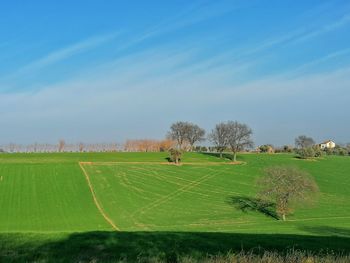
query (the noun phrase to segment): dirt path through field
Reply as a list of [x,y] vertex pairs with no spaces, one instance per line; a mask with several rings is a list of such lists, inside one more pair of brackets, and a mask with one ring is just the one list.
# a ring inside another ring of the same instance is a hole
[[98,201],[95,193],[93,188],[88,174],[83,166],[85,164],[90,164],[92,163],[84,162],[79,162],[79,165],[85,176],[91,193],[95,204],[101,214],[107,222],[111,225],[114,230],[119,231],[121,230],[116,226],[116,225],[108,216],[104,211]]

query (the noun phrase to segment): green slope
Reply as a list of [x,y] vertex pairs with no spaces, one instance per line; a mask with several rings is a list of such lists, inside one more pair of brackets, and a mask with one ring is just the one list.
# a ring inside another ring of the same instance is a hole
[[[122,230],[129,231],[141,230],[182,231],[213,231],[259,233],[305,233],[312,232],[312,228],[323,227],[350,227],[350,194],[347,188],[350,182],[350,158],[334,157],[312,161],[299,160],[290,155],[247,155],[240,156],[247,163],[242,165],[184,165],[179,167],[166,165],[152,164],[102,164],[84,165],[90,177],[99,202],[110,217]],[[255,186],[255,179],[262,175],[264,167],[282,164],[298,166],[308,171],[316,178],[321,190],[321,194],[317,203],[312,207],[299,207],[294,214],[288,217],[289,222],[281,222],[270,216],[260,212],[242,208],[242,203],[254,197],[256,191]]]
[[0,164],[0,205],[1,209],[0,218],[0,232],[48,231],[77,231],[100,230],[106,230],[110,229],[93,204],[91,195],[88,188],[83,174],[77,164],[57,164],[53,163],[31,164],[7,164]]
[[[298,160],[293,155],[241,154],[239,158],[243,165],[228,165],[229,160],[223,160],[211,155],[191,153],[184,154],[183,162],[188,164],[179,167],[157,164],[166,161],[167,153],[62,153],[58,154],[0,154],[0,262],[21,261],[57,262],[78,261],[84,262],[113,260],[127,257],[132,262],[139,258],[159,257],[163,259],[177,255],[186,255],[204,256],[208,253],[214,254],[260,247],[271,250],[283,250],[294,247],[315,252],[330,249],[348,254],[350,249],[350,157],[328,157],[314,161]],[[283,223],[266,214],[248,209],[244,211],[237,204],[237,200],[253,198],[256,192],[255,179],[262,175],[265,167],[284,164],[297,166],[310,172],[319,184],[321,192],[319,200],[314,207],[301,207]],[[113,232],[96,207],[85,177],[77,162],[99,162],[83,165],[88,173],[99,202],[108,216],[121,228],[122,232]],[[102,162],[152,162],[145,164],[129,163],[107,164]]]

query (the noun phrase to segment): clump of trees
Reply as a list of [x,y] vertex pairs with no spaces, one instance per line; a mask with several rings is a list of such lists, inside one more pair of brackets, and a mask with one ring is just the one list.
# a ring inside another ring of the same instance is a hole
[[285,221],[287,215],[291,213],[296,205],[304,204],[309,204],[316,200],[317,193],[320,191],[315,180],[306,172],[294,167],[280,166],[268,168],[265,172],[265,176],[258,179],[257,184],[260,189],[258,193],[258,198],[262,203],[271,202],[275,203],[276,213]]
[[193,123],[189,122],[178,121],[180,122],[173,123],[170,128],[170,130],[168,133],[167,138],[176,142],[178,148],[183,150],[188,149],[192,151],[194,150],[194,145],[197,143],[205,140],[205,130],[201,128],[197,125]]
[[166,139],[164,140],[158,140],[144,139],[140,139],[138,140],[127,140],[124,145],[124,151],[133,152],[162,152],[167,151],[171,148],[174,147],[175,143],[174,141]]
[[281,147],[274,148],[274,152],[277,153],[292,153],[294,152],[294,148],[292,146],[288,145],[285,145]]
[[323,152],[318,145],[315,145],[315,140],[314,142],[313,138],[305,136],[306,135],[299,135],[295,140],[296,151],[300,158],[305,159],[311,158],[318,157],[322,156]]
[[323,151],[328,155],[336,155],[343,156],[350,155],[350,145],[343,146],[339,145],[336,145],[335,148],[331,149],[329,148],[327,148]]
[[195,146],[194,149],[195,152],[206,152],[210,151],[210,148],[205,146]]
[[210,141],[214,144],[217,150],[220,154],[220,158],[222,158],[224,150],[228,148],[232,153],[233,157],[233,161],[236,162],[236,157],[238,152],[249,148],[253,147],[253,142],[251,138],[252,134],[252,130],[245,124],[240,123],[236,121],[229,121],[225,123],[218,123],[215,127],[211,132],[208,137]]

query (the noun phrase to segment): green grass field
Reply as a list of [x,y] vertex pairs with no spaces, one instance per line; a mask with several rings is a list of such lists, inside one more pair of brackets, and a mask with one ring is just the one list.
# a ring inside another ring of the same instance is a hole
[[[210,155],[197,153],[185,153],[182,166],[166,165],[167,153],[63,153],[59,154],[0,154],[0,261],[73,261],[106,260],[112,258],[123,258],[134,259],[141,255],[166,257],[170,253],[178,253],[200,255],[261,247],[273,250],[284,250],[294,247],[316,252],[328,249],[350,254],[350,157],[328,157],[313,161],[301,160],[286,154],[243,154],[238,157],[242,164],[232,165],[227,161]],[[296,166],[307,171],[315,177],[321,191],[318,202],[313,207],[300,207],[283,222],[270,215],[241,206],[249,202],[253,202],[256,191],[255,180],[263,174],[264,167],[284,164]],[[121,230],[117,233],[102,215],[101,210]],[[91,189],[100,208],[95,205]],[[93,189],[88,187],[87,175]]]

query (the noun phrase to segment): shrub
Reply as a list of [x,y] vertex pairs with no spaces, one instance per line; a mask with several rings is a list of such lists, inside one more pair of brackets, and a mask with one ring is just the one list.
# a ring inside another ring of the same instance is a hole
[[293,147],[292,147],[288,145],[284,145],[283,148],[283,152],[288,153],[292,153],[293,151]]
[[321,157],[323,154],[323,152],[320,147],[316,145],[316,146],[313,147],[314,153],[314,157]]
[[172,148],[169,150],[170,156],[170,160],[173,162],[175,162],[175,164],[179,164],[180,160],[181,162],[182,151],[176,148]]
[[315,152],[313,148],[311,147],[306,147],[308,148],[303,148],[298,150],[297,152],[300,157],[300,158],[304,159],[311,158],[315,157]]
[[266,153],[274,153],[275,151],[272,145],[266,144],[268,145],[261,145],[259,148],[261,152]]

